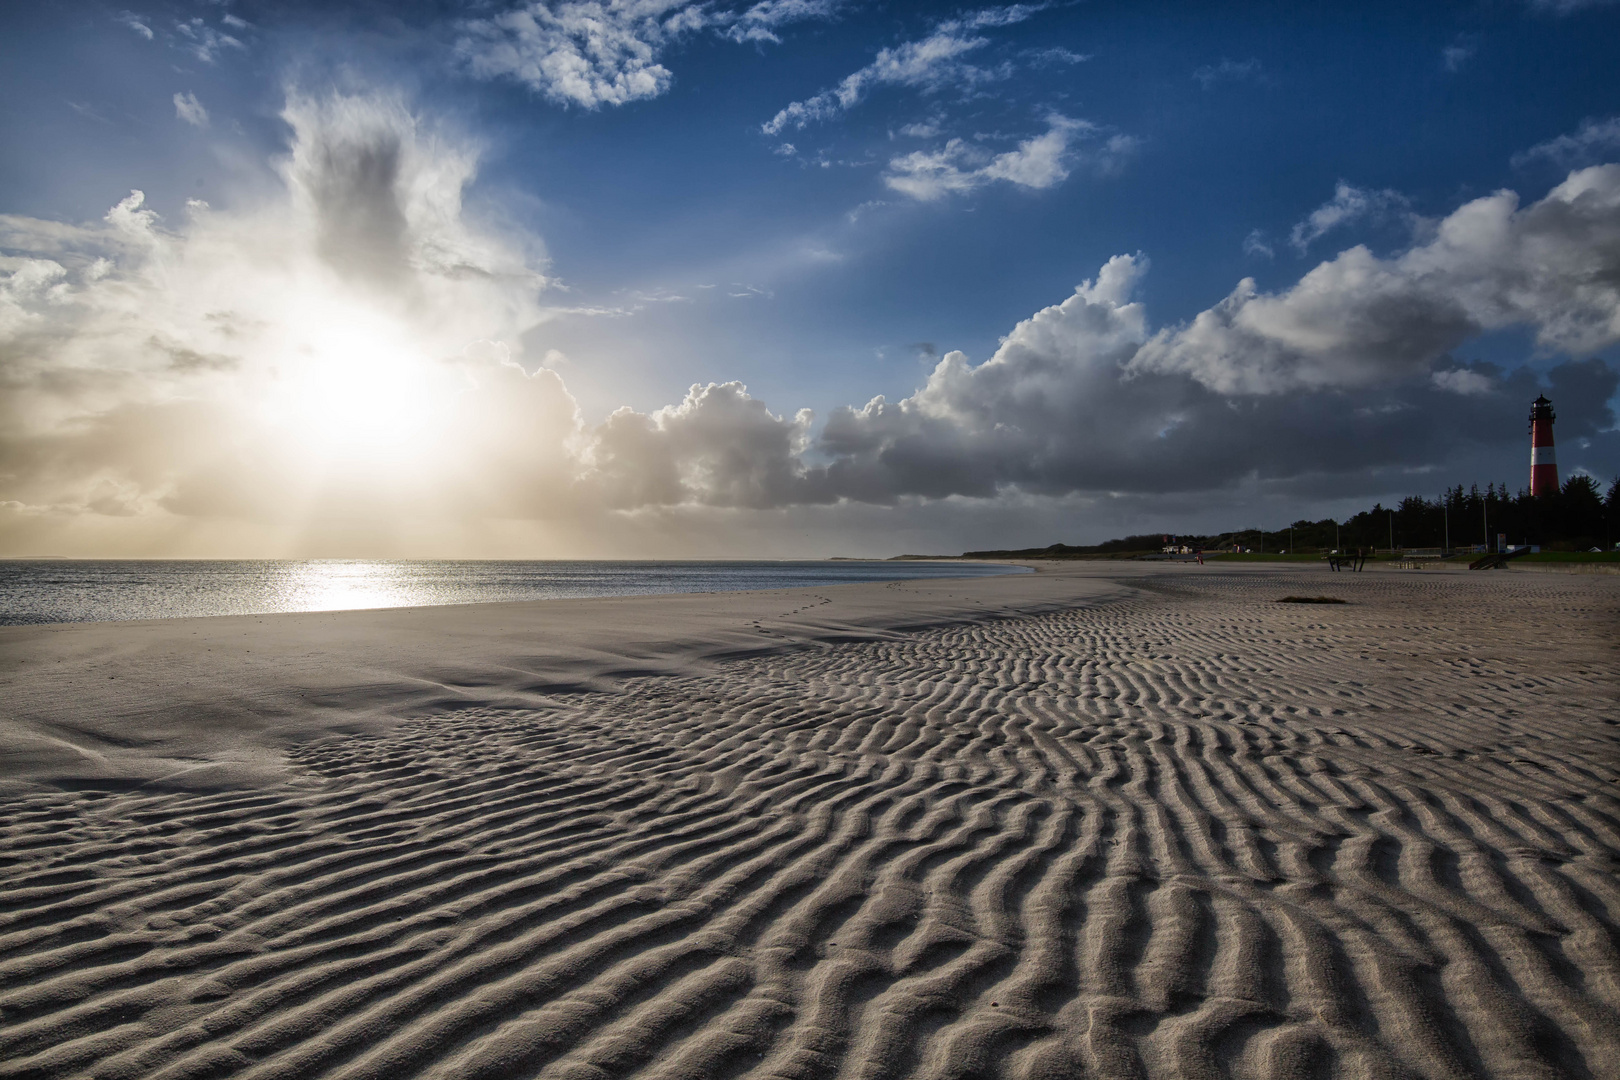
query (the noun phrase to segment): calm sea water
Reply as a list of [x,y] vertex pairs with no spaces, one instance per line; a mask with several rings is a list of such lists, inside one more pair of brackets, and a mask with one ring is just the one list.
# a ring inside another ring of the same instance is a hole
[[100,621],[459,604],[479,602],[763,589],[914,579],[985,576],[1026,571],[1021,568],[967,563],[860,561],[726,562],[242,560],[238,561],[66,560],[0,560],[0,625]]

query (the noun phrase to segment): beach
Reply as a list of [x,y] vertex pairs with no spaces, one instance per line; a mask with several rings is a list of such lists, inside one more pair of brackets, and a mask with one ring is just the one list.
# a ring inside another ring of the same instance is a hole
[[[1076,561],[1039,564],[1037,574],[746,592],[0,628],[0,1077],[672,1078],[677,1077],[1605,1077],[1620,1063],[1620,577]],[[1346,604],[1278,603],[1327,593]]]

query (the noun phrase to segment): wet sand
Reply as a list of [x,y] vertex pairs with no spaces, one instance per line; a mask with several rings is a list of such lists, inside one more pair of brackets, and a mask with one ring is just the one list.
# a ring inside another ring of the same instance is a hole
[[[1620,582],[1604,576],[1080,564],[1020,577],[690,596],[0,630],[0,1077],[1431,1077],[1607,1077],[1620,1061]],[[1326,593],[1344,606],[1276,604],[1282,595]]]

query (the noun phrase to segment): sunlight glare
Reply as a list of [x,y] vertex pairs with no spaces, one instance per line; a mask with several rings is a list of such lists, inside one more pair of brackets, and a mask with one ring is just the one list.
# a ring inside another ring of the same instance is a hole
[[296,446],[322,459],[378,468],[403,461],[419,461],[436,449],[453,400],[461,388],[455,369],[424,354],[416,336],[400,321],[359,304],[328,302],[291,325],[302,329],[282,353],[274,411]]
[[399,607],[421,601],[405,587],[397,568],[389,563],[359,560],[333,560],[295,564],[287,580],[281,584],[279,601],[288,611],[332,611]]

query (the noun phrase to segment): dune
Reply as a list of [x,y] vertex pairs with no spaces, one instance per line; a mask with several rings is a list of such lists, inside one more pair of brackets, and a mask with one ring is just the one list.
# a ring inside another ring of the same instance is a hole
[[[1620,581],[1612,577],[1050,563],[1033,575],[767,592],[0,629],[0,867],[0,1077],[454,1077],[781,1077],[1609,1077],[1620,1065]],[[1346,604],[1279,604],[1279,598],[1328,594]]]

